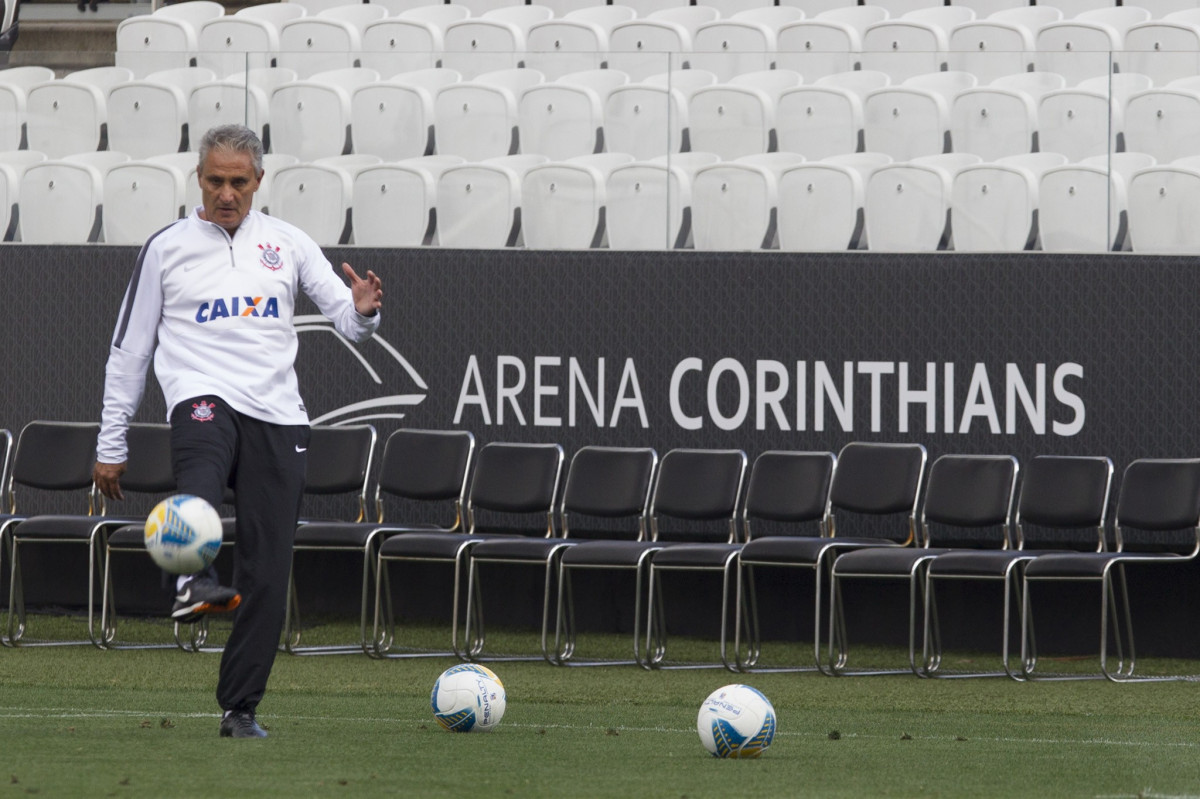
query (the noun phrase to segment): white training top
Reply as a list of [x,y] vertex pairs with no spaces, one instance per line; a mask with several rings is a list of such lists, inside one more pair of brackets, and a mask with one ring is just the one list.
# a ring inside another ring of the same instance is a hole
[[297,227],[251,209],[232,238],[220,225],[200,219],[198,206],[190,215],[153,234],[141,250],[120,311],[107,363],[101,428],[96,458],[108,464],[127,460],[126,430],[142,399],[147,369],[153,354],[155,373],[164,393],[168,415],[179,402],[198,395],[215,394],[240,413],[271,423],[289,425],[309,423],[294,370],[298,342],[293,320],[297,290],[303,290],[344,337],[361,343],[378,328],[379,314],[367,318],[356,312],[351,291],[335,272],[316,243]]

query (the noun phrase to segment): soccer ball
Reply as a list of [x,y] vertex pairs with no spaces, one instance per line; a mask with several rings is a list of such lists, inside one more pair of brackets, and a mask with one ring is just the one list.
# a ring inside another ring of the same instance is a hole
[[488,668],[475,664],[463,664],[449,668],[439,676],[432,689],[431,704],[435,720],[445,729],[454,732],[490,731],[500,723],[506,708],[506,693],[500,678]]
[[150,513],[145,524],[145,546],[152,558],[162,569],[175,574],[192,574],[207,568],[216,557],[222,542],[222,522],[216,510],[203,498],[179,493],[163,500]]
[[707,697],[700,708],[697,720],[697,730],[702,743],[708,752],[717,758],[757,758],[772,742],[776,729],[776,716],[771,702],[757,689],[741,684],[731,684],[718,689]]

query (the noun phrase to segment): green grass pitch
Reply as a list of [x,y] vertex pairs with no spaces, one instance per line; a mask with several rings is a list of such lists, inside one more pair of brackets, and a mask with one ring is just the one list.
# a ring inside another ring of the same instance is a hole
[[[491,662],[505,684],[509,701],[503,721],[493,733],[458,735],[441,730],[431,718],[428,694],[437,675],[456,661],[446,658],[377,661],[360,655],[300,657],[280,653],[259,716],[271,734],[266,741],[218,739],[214,690],[219,656],[169,650],[110,651],[78,646],[0,649],[0,797],[386,796],[648,797],[1137,797],[1200,796],[1200,685],[1188,681],[1124,686],[1100,681],[1017,683],[1007,679],[924,680],[909,676],[831,678],[813,674],[735,674],[719,669],[648,672],[636,667],[560,668],[541,662]],[[699,703],[715,688],[735,681],[755,685],[774,702],[779,730],[771,748],[757,761],[721,761],[707,756],[694,730]],[[31,634],[76,635],[79,619],[31,618]],[[673,652],[713,655],[713,641],[671,641]],[[1200,664],[1175,662],[1162,667],[1200,671]],[[146,636],[164,636],[164,625],[146,624]],[[354,636],[346,625],[334,633]]]

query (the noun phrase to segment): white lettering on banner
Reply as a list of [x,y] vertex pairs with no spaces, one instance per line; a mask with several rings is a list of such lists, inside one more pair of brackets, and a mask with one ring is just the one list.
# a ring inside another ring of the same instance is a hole
[[[579,360],[573,357],[567,361],[568,399],[567,417],[569,426],[576,427],[578,416],[578,402],[581,396],[591,414],[592,421],[598,427],[605,426],[604,409],[609,387],[605,379],[605,358],[597,359],[595,383],[590,385]],[[495,425],[505,425],[506,407],[517,425],[527,426],[526,417],[520,403],[527,383],[526,364],[516,356],[501,355],[496,358]],[[552,399],[561,396],[560,385],[553,380],[562,375],[555,370],[562,365],[562,358],[550,356],[535,356],[533,363],[533,425],[538,426],[563,427],[562,416],[549,416],[547,406],[554,404]],[[635,411],[641,427],[649,428],[645,402],[633,359],[626,358],[617,387],[612,396],[612,414],[606,425],[615,428],[620,423],[623,411]],[[477,356],[471,355],[468,360],[456,405],[454,424],[460,425],[467,409],[476,408],[482,425],[492,425],[492,411]]]
[[[733,358],[720,358],[709,366],[700,357],[686,357],[677,362],[670,376],[667,403],[671,420],[683,430],[701,430],[707,425],[730,432],[752,424],[755,430],[853,432],[856,410],[862,402],[871,433],[967,434],[984,430],[992,435],[1013,435],[1023,431],[1067,437],[1081,433],[1086,419],[1086,405],[1072,381],[1084,379],[1083,365],[1069,362],[1054,366],[1052,377],[1047,363],[1035,363],[1031,369],[1011,362],[1000,368],[979,362],[970,365],[965,390],[955,382],[956,363],[858,362],[796,361],[794,373],[784,361],[762,359],[749,364]],[[603,356],[593,366],[574,357],[534,356],[531,364],[516,355],[495,356],[494,394],[488,394],[478,356],[471,355],[465,367],[453,423],[509,424],[554,427],[589,425],[614,428],[627,423],[649,428],[647,406],[634,360],[626,357],[614,389]],[[626,410],[636,415],[636,422],[621,418]],[[788,406],[794,407],[794,417],[788,418]],[[887,408],[894,401],[895,414]]]

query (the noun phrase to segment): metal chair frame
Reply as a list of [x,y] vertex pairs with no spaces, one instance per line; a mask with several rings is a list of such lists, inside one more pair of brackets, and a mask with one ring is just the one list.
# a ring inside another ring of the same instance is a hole
[[905,548],[861,550],[840,556],[831,570],[831,618],[842,613],[842,581],[846,578],[907,581],[908,590],[908,669],[883,669],[847,670],[848,640],[844,634],[836,642],[833,635],[830,639],[830,669],[836,675],[868,675],[911,672],[920,677],[926,676],[927,645],[918,661],[916,644],[919,624],[924,620],[933,620],[933,625],[924,629],[923,640],[940,647],[940,635],[936,623],[936,612],[929,608],[935,600],[926,591],[926,573],[930,563],[941,554],[956,551],[949,547],[932,545],[935,530],[989,529],[995,531],[995,537],[985,537],[982,545],[971,543],[982,550],[999,551],[1009,546],[1012,511],[1019,466],[1015,458],[1008,456],[974,455],[943,455],[934,462],[929,471],[927,489],[921,514],[919,546]]
[[[1019,681],[1024,680],[1024,662],[1018,667],[1012,664],[1012,645],[1014,617],[1019,631],[1024,570],[1027,564],[1047,550],[1028,549],[1026,531],[1033,525],[1048,527],[1092,528],[1096,530],[1098,549],[1101,545],[1113,470],[1111,461],[1107,457],[1039,456],[1031,460],[1024,476],[1013,524],[1013,539],[1009,548],[998,551],[963,550],[941,555],[930,563],[926,576],[926,631],[939,628],[933,599],[936,581],[961,580],[973,582],[1000,582],[1003,591],[1001,657],[1002,671],[942,670],[943,656],[940,642],[927,635],[924,646],[926,676],[948,678],[1006,676]],[[1017,602],[1014,615],[1013,599]]]
[[[571,519],[573,515],[592,516],[600,513],[609,518],[636,518],[636,537],[631,541],[621,543],[637,544],[646,540],[648,515],[654,479],[658,464],[658,455],[653,448],[620,448],[584,447],[573,456],[559,512],[564,538],[571,538]],[[633,659],[575,659],[578,629],[576,625],[574,597],[571,574],[576,569],[596,569],[604,567],[584,562],[577,565],[567,564],[565,549],[558,561],[558,592],[553,655],[547,658],[553,665],[570,666],[637,664],[642,663],[641,642],[641,622],[648,553],[635,562],[635,589],[633,623]],[[595,490],[598,483],[610,483],[603,475],[590,474],[590,481],[581,487],[578,464],[581,458],[597,452],[617,452],[616,456],[635,461],[641,472],[629,475],[625,499],[615,497],[607,484],[602,486],[606,502],[597,502],[594,493],[589,497],[589,490]],[[606,544],[618,543],[607,539]]]
[[[1136,657],[1131,606],[1125,570],[1127,564],[1162,564],[1191,562],[1200,554],[1200,459],[1138,459],[1127,465],[1123,476],[1113,528],[1114,550],[1081,553],[1050,553],[1042,556],[1027,565],[1022,596],[1024,630],[1022,655],[1026,679],[1051,679],[1056,680],[1105,678],[1114,682],[1155,682],[1200,679],[1200,675],[1155,675],[1135,676]],[[1098,583],[1101,589],[1099,651],[1099,673],[1084,675],[1042,675],[1035,672],[1037,657],[1031,632],[1030,583],[1051,581],[1073,583]],[[1126,546],[1137,541],[1133,529],[1154,532],[1189,530],[1194,538],[1187,552],[1154,552],[1127,550]],[[1110,627],[1118,658],[1115,667],[1110,666],[1108,652]]]

